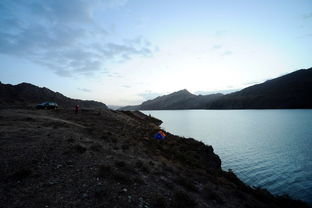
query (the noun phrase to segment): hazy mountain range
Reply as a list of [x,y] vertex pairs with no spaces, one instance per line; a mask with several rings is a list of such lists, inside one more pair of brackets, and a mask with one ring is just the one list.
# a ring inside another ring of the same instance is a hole
[[[184,89],[170,94],[157,97],[154,99],[148,100],[139,105],[119,108],[121,110],[163,110],[186,109],[293,109],[312,108],[312,68],[307,69],[302,69],[268,81],[248,87],[239,91],[228,94],[223,94],[219,93],[207,95],[195,95]],[[49,101],[57,102],[60,106],[66,108],[75,106],[77,104],[84,108],[102,108],[107,109],[107,106],[103,103],[95,101],[89,101],[69,98],[57,92],[52,91],[44,87],[40,87],[27,83],[22,83],[17,85],[3,84],[0,81],[0,107],[29,107],[42,102]]]
[[76,99],[72,99],[65,96],[60,93],[56,92],[44,87],[40,87],[27,83],[23,83],[16,85],[6,84],[2,84],[0,81],[0,107],[4,108],[11,107],[32,107],[39,103],[46,102],[44,101],[56,102],[60,107],[67,108],[73,108],[76,104],[80,105],[80,107],[85,108],[96,108],[107,109],[107,106],[103,103],[95,101],[82,100]]
[[312,68],[307,69],[302,69],[274,79],[269,80],[263,83],[254,85],[243,89],[239,91],[224,95],[220,93],[208,95],[195,95],[189,92],[185,89],[166,95],[157,97],[157,98],[143,102],[141,105],[133,106],[127,106],[119,109],[122,110],[162,110],[185,109],[291,109],[312,108]]

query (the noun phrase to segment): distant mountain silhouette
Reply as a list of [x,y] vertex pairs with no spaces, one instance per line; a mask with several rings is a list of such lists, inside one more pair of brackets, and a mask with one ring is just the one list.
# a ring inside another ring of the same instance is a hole
[[122,110],[161,110],[184,109],[291,109],[312,108],[312,68],[307,69],[302,69],[291,73],[265,82],[260,84],[254,85],[233,93],[225,95],[218,93],[219,94],[204,95],[206,96],[192,94],[186,90],[182,90],[171,94],[158,97],[152,100],[148,100],[140,105],[134,106],[127,106],[119,109]]
[[291,73],[265,82],[260,84],[254,85],[250,87],[244,89],[221,97],[213,102],[207,103],[204,108],[213,109],[289,109],[312,108],[312,68],[307,69],[302,69]]
[[72,99],[65,96],[60,93],[52,91],[47,88],[43,87],[43,88],[27,83],[23,83],[16,85],[6,84],[2,84],[0,81],[0,107],[4,108],[9,107],[30,107],[34,106],[39,103],[47,101],[55,102],[60,106],[58,107],[71,108],[77,104],[84,108],[96,108],[107,109],[107,106],[103,103],[95,101],[88,101],[76,99]]
[[170,94],[168,95],[160,96],[154,99],[143,102],[141,105],[135,106],[127,106],[119,109],[122,110],[162,110],[187,109],[196,109],[201,108],[206,105],[206,103],[213,101],[224,95],[217,93],[219,94],[204,95],[206,96],[198,95],[194,95],[185,89]]

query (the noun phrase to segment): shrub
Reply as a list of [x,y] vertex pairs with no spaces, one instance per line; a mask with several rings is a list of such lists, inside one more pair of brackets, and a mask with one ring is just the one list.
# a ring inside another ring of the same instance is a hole
[[132,184],[133,181],[131,176],[125,174],[121,172],[114,172],[112,175],[113,179],[123,184],[128,184],[128,185]]
[[66,140],[70,143],[73,143],[74,141],[74,139],[72,138],[70,138]]
[[81,154],[86,152],[87,150],[85,147],[79,144],[75,144],[77,145],[74,145],[74,150],[77,152]]
[[180,177],[176,179],[176,183],[177,183],[185,188],[190,191],[197,192],[198,190],[198,189],[191,180],[188,179],[183,177]]
[[120,148],[116,145],[114,145],[113,148],[113,150],[118,150]]
[[97,173],[96,175],[101,178],[105,177],[109,177],[107,176],[111,175],[112,171],[111,172],[111,167],[107,165],[100,165],[98,168]]
[[173,195],[172,207],[175,208],[188,208],[197,207],[197,202],[187,194],[185,192],[179,191],[180,192],[175,192],[174,197]]
[[23,168],[19,170],[14,173],[10,178],[14,179],[15,180],[20,180],[30,177],[32,174],[32,170],[24,168]]
[[103,148],[100,144],[96,143],[94,145],[93,143],[90,147],[90,150],[97,152],[99,152],[103,150]]
[[117,143],[117,139],[115,137],[111,137],[110,140],[112,143],[116,144]]
[[115,161],[115,166],[121,168],[126,166],[126,163],[123,161]]
[[143,162],[140,160],[138,160],[135,164],[135,165],[137,168],[141,168],[143,166]]
[[151,201],[151,206],[155,208],[165,208],[166,206],[166,200],[164,196],[159,194],[154,194],[153,196],[152,194]]
[[135,174],[136,172],[135,168],[130,164],[127,163],[123,161],[115,161],[115,166],[118,170],[119,171],[125,172],[129,174]]
[[94,191],[94,197],[97,199],[105,199],[104,197],[108,195],[107,190],[102,187],[96,187]]
[[222,205],[220,204],[224,204],[224,200],[211,188],[213,187],[209,187],[206,185],[203,190],[203,194],[205,199],[208,200],[214,200],[216,203]]
[[108,140],[108,136],[103,134],[100,138],[100,139],[104,140]]
[[128,150],[130,145],[127,143],[123,144],[122,145],[121,147],[123,151]]
[[146,173],[150,173],[150,170],[148,166],[144,165],[141,167],[141,170]]

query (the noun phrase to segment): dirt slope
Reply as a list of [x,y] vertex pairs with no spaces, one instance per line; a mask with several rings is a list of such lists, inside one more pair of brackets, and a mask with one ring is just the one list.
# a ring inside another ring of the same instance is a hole
[[169,134],[166,139],[161,141],[152,139],[153,134],[158,131],[160,121],[144,115],[138,112],[121,112],[106,110],[84,110],[76,114],[68,110],[47,111],[25,110],[0,110],[0,206],[9,208],[18,207],[107,207],[243,207],[307,207],[304,203],[280,197],[275,197],[264,190],[256,190],[245,185],[232,173],[222,171],[220,158],[213,153],[213,148],[191,139],[182,138]]

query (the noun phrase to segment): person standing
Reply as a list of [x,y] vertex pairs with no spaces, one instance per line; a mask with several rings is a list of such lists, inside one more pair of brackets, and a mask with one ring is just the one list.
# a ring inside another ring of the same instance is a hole
[[76,105],[75,108],[75,114],[77,114],[79,110],[79,105]]

